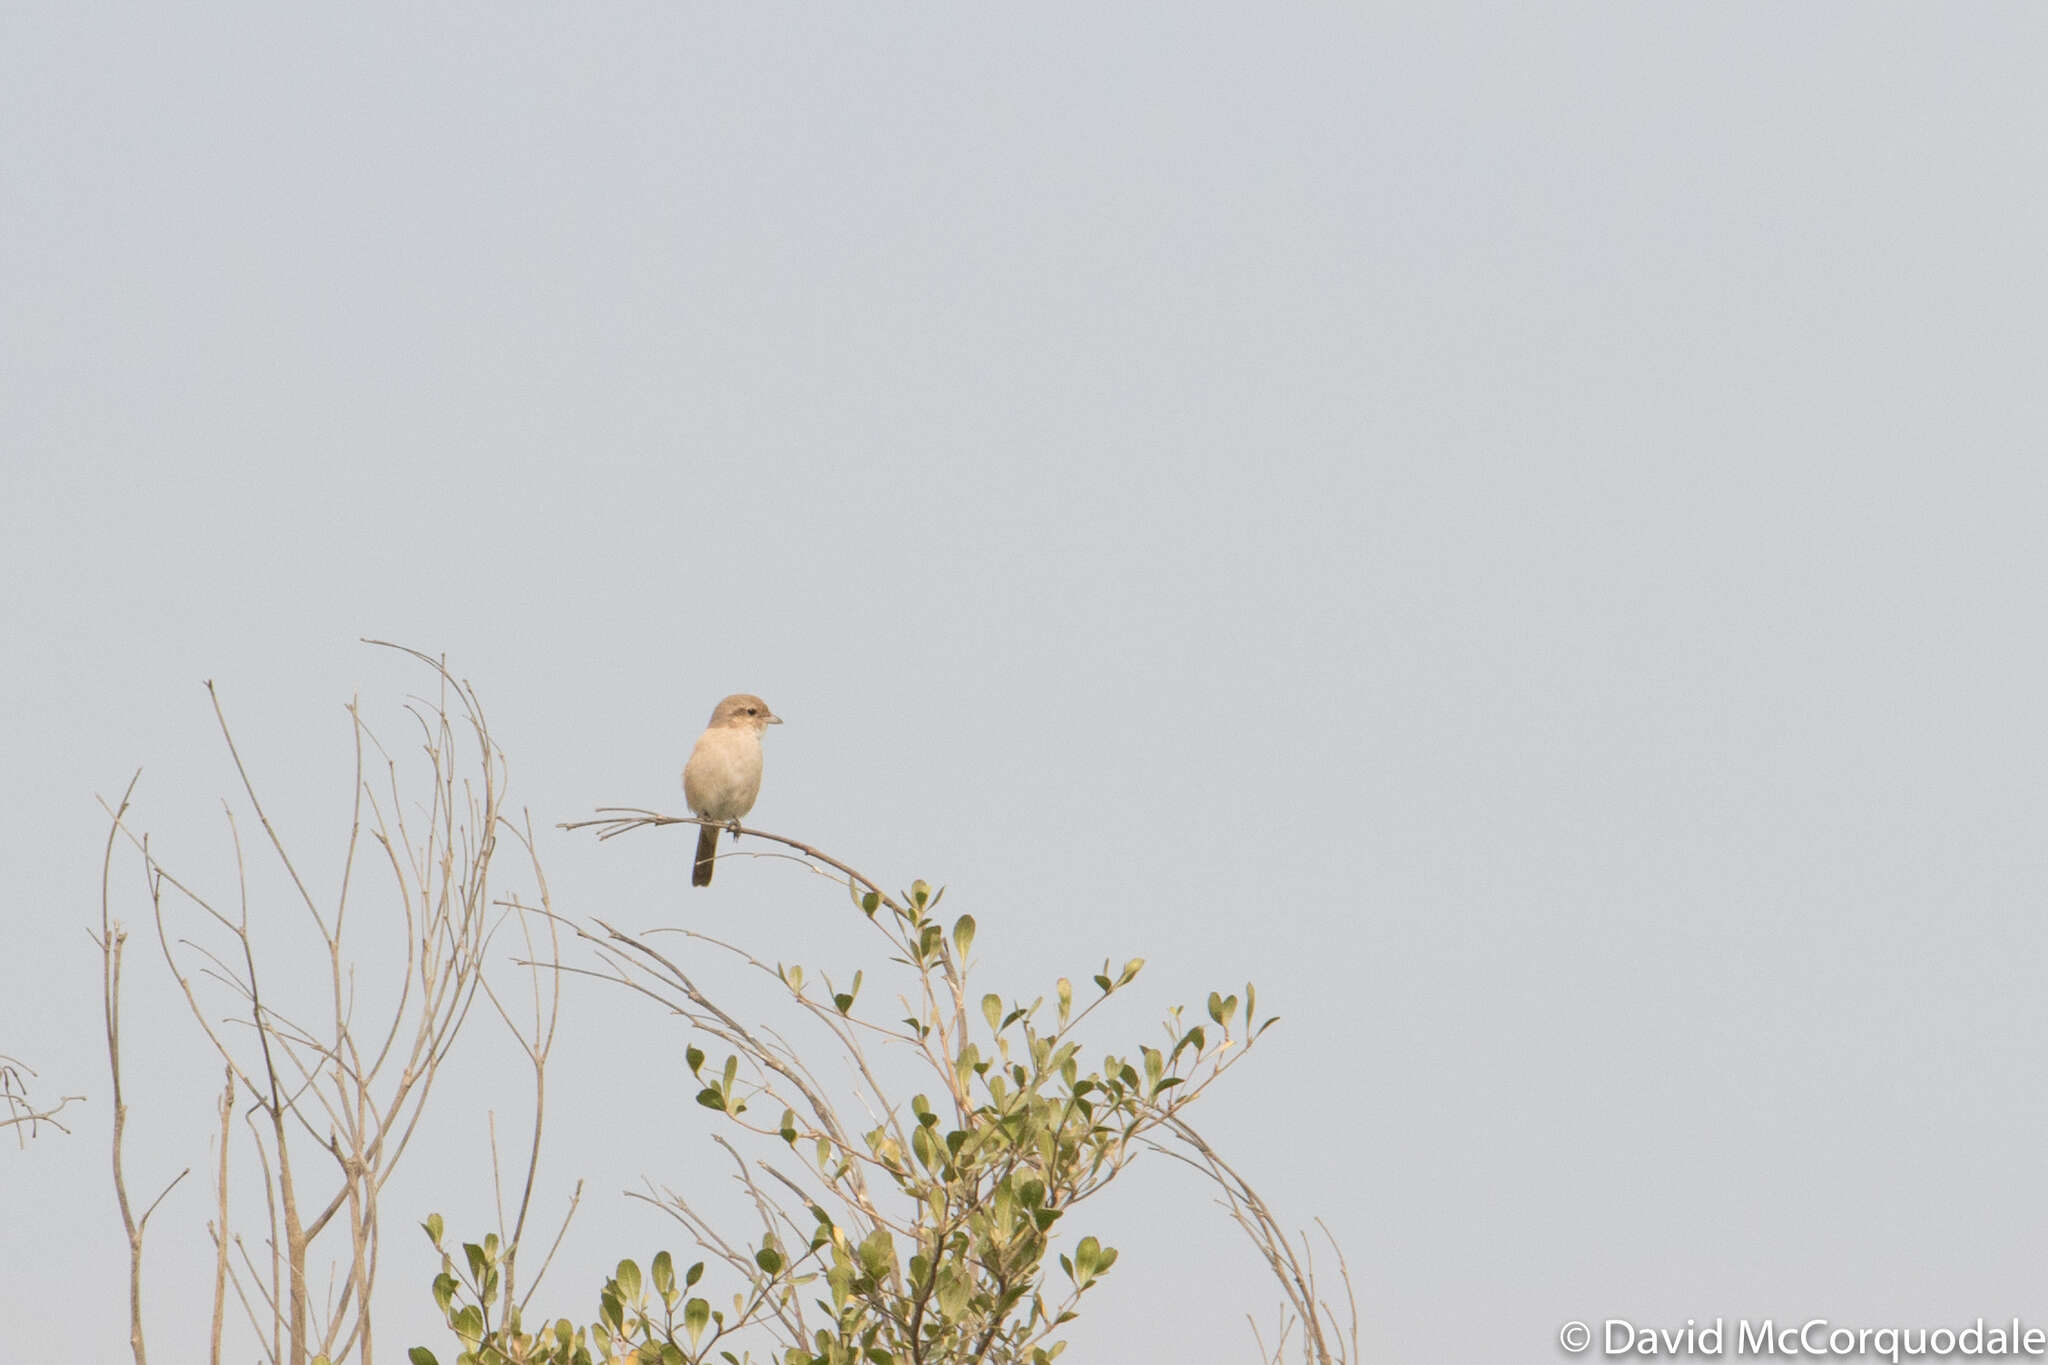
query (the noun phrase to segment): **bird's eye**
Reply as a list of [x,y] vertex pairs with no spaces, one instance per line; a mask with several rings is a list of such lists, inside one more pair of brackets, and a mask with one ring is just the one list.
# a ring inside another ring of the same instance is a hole
[[754,715],[758,714],[757,708],[751,706],[746,708],[746,713],[749,715]]

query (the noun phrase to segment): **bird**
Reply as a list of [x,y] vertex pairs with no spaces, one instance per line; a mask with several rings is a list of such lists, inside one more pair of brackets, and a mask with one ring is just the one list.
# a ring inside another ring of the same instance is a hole
[[[738,821],[752,809],[759,792],[763,769],[762,736],[767,725],[784,723],[759,696],[735,693],[719,702],[694,746],[682,773],[686,804],[698,818],[731,826],[737,835]],[[712,880],[718,825],[701,825],[692,877],[692,886],[709,886]]]

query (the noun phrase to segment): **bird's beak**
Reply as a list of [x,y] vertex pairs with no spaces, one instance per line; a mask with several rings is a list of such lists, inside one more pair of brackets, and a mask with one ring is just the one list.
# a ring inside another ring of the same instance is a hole
[[778,716],[771,714],[764,719],[764,724],[783,724],[782,718]]

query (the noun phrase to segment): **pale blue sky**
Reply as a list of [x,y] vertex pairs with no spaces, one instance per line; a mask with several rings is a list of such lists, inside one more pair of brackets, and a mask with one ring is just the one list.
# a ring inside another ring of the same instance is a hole
[[[1209,1101],[1209,1130],[1291,1224],[1326,1218],[1349,1253],[1370,1362],[1552,1360],[1566,1318],[1825,1317],[1873,1325],[2044,1316],[2048,830],[2048,465],[2048,110],[2040,83],[2048,19],[2035,7],[1470,5],[1161,11],[445,6],[313,14],[264,6],[13,8],[0,49],[0,541],[8,663],[0,1046],[91,1101],[27,1152],[0,1151],[0,1338],[104,1361],[123,1350],[91,923],[102,825],[93,803],[144,765],[139,817],[195,875],[223,875],[217,800],[231,789],[200,681],[215,679],[292,830],[329,858],[350,772],[342,705],[356,689],[383,718],[417,678],[355,642],[367,634],[443,651],[479,688],[538,822],[621,801],[676,807],[686,745],[722,693],[756,690],[781,712],[757,823],[824,845],[889,882],[944,881],[1005,990],[1146,954],[1136,1002],[1095,1037],[1122,1048],[1165,1006],[1250,977],[1285,1022]],[[710,1171],[708,1127],[678,1077],[679,1034],[623,992],[572,992],[547,1190],[591,1184],[554,1276],[554,1301],[586,1315],[604,1265],[681,1239],[615,1190]],[[1067,1358],[1243,1361],[1275,1295],[1200,1187],[1165,1164],[1137,1168],[1089,1226],[1124,1251]],[[561,908],[643,924],[692,920],[835,954],[844,899],[771,864],[737,863],[691,896],[684,839],[549,837],[542,847]],[[137,1185],[204,1160],[213,1069],[148,955],[135,958],[131,1019],[156,1053],[134,1096]],[[437,1337],[415,1216],[481,1205],[461,1135],[409,1158],[385,1255],[384,1349]],[[163,1359],[195,1358],[203,1325],[205,1199],[196,1175],[158,1215],[149,1285]],[[492,1098],[484,1032],[436,1110],[457,1125]]]

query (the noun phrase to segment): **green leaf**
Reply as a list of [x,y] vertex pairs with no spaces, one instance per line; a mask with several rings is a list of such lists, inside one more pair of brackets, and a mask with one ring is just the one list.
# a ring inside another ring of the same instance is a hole
[[690,1072],[694,1075],[698,1074],[705,1059],[705,1052],[700,1048],[691,1044],[686,1050],[686,1063]]
[[799,965],[793,964],[781,970],[782,978],[791,989],[801,994],[803,977],[803,968]]
[[650,1268],[652,1283],[657,1293],[665,1298],[674,1289],[674,1275],[672,1258],[668,1251],[664,1250],[656,1254]]
[[721,1112],[725,1112],[726,1106],[724,1097],[715,1086],[709,1086],[697,1093],[696,1102],[703,1106]]
[[489,1261],[482,1246],[475,1243],[465,1243],[463,1248],[473,1282],[480,1282],[489,1267]]
[[879,1282],[887,1276],[893,1256],[893,1243],[886,1229],[878,1228],[860,1244],[859,1253],[862,1268],[869,1277]]
[[913,882],[909,898],[912,905],[920,910],[924,908],[931,899],[931,889],[928,883],[920,879]]
[[970,1076],[983,1070],[986,1064],[981,1061],[978,1045],[969,1042],[961,1050],[955,1062],[955,1076],[961,1090],[965,1091],[969,1083]]
[[1117,981],[1119,987],[1128,983],[1136,977],[1142,969],[1145,963],[1145,959],[1141,957],[1134,957],[1126,963]]
[[953,943],[957,959],[964,965],[975,936],[976,924],[971,915],[963,915],[957,920],[953,930]]
[[862,972],[856,970],[847,992],[835,994],[833,998],[835,1006],[842,1015],[847,1014],[855,1002],[862,983]]
[[706,1267],[703,1262],[692,1263],[685,1276],[685,1288],[692,1287],[700,1280]]
[[412,1365],[438,1365],[437,1359],[431,1351],[424,1347],[412,1347],[408,1352],[408,1359]]
[[692,1298],[686,1303],[684,1315],[685,1328],[693,1347],[710,1321],[710,1307],[707,1301],[701,1298]]
[[1212,990],[1207,997],[1207,1013],[1212,1020],[1220,1025],[1223,1021],[1223,1007],[1221,994]]
[[1083,1237],[1075,1250],[1074,1261],[1077,1269],[1083,1276],[1092,1277],[1096,1268],[1100,1247],[1098,1239],[1092,1236]]
[[1002,1022],[1002,1007],[1000,997],[993,992],[984,996],[981,1005],[983,1015],[992,1031],[1000,1030]]
[[796,1125],[796,1117],[793,1110],[786,1107],[777,1128],[778,1135],[786,1144],[793,1145],[799,1136]]
[[957,1262],[949,1262],[940,1271],[937,1284],[940,1307],[948,1320],[957,1323],[965,1317],[972,1285],[968,1276]]
[[860,895],[857,899],[860,907],[865,915],[873,918],[881,903],[881,898],[878,892],[870,891]]
[[[843,1311],[850,1298],[852,1286],[856,1273],[852,1264],[842,1260],[836,1260],[826,1272],[826,1278],[835,1309]],[[821,1330],[820,1337],[825,1336]]]
[[1114,1263],[1117,1253],[1112,1249],[1102,1248],[1096,1238],[1089,1236],[1082,1239],[1075,1249],[1071,1262],[1063,1255],[1059,1261],[1079,1290],[1085,1290]]
[[639,1268],[634,1261],[627,1259],[619,1263],[614,1278],[619,1288],[622,1300],[627,1303],[634,1303],[640,1299],[642,1291],[642,1276]]
[[1062,1029],[1068,1023],[1072,1004],[1072,982],[1063,976],[1057,979],[1056,987],[1058,1003],[1058,1020]]
[[429,1215],[422,1225],[433,1244],[438,1248],[442,1239],[444,1228],[442,1216],[437,1213]]

